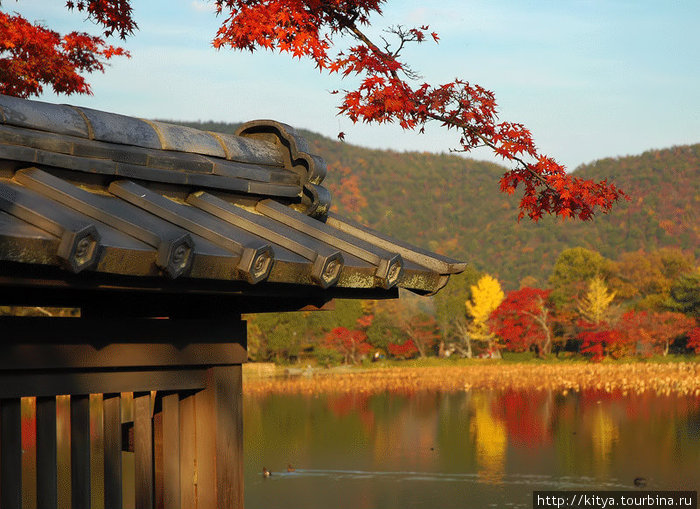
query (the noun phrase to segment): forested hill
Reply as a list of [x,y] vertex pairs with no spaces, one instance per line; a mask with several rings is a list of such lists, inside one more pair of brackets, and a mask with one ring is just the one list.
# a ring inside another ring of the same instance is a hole
[[[597,180],[608,178],[628,193],[632,201],[618,204],[609,215],[599,214],[590,222],[563,221],[547,218],[535,224],[526,219],[517,223],[517,197],[499,193],[498,180],[505,168],[495,164],[467,159],[459,156],[412,152],[408,153],[367,149],[332,140],[310,132],[304,132],[312,150],[326,159],[329,169],[326,184],[333,193],[333,205],[338,212],[360,220],[378,230],[427,248],[473,263],[477,268],[495,275],[509,288],[516,288],[523,278],[531,276],[530,284],[545,286],[551,268],[562,249],[582,245],[615,260],[619,253],[642,249],[649,251],[665,246],[678,247],[700,253],[700,144],[646,152],[638,156],[603,159],[576,169],[576,175]],[[203,129],[233,132],[235,124],[187,123]]]

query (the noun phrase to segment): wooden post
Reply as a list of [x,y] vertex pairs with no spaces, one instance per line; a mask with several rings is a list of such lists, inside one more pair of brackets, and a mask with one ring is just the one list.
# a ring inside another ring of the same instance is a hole
[[242,374],[241,365],[212,367],[207,371],[206,388],[195,395],[196,413],[196,449],[198,472],[198,507],[205,509],[243,509],[242,385]]

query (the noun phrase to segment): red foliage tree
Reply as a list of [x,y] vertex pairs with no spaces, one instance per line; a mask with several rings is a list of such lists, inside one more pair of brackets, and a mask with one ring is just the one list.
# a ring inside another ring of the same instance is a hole
[[700,354],[700,327],[694,327],[688,334],[687,348],[692,349],[698,354]]
[[333,349],[341,353],[344,357],[345,364],[355,364],[359,362],[362,355],[366,354],[371,350],[371,346],[367,341],[367,336],[364,332],[357,330],[352,331],[344,327],[338,327],[326,334],[323,341],[325,346]]
[[619,358],[625,355],[629,349],[630,343],[620,331],[614,329],[610,330],[606,328],[602,330],[598,327],[592,327],[579,333],[578,338],[581,342],[581,352],[592,355],[591,360],[598,362],[602,360],[606,357]]
[[[97,71],[104,72],[106,61],[117,55],[130,55],[124,49],[107,44],[103,38],[80,32],[73,32],[62,35],[37,23],[33,24],[20,15],[10,15],[0,11],[0,93],[22,97],[41,94],[45,85],[50,85],[56,93],[74,94],[90,94],[92,90],[82,74]],[[137,28],[130,15],[129,2],[122,0],[91,1],[68,2],[68,7],[88,12],[88,16],[104,26],[106,37],[117,31],[123,38]]]
[[[537,150],[529,130],[519,123],[498,122],[496,101],[493,93],[478,85],[459,79],[438,86],[419,82],[418,75],[402,59],[401,52],[407,44],[440,39],[426,26],[415,28],[394,27],[388,30],[397,38],[394,44],[376,45],[363,30],[369,25],[370,14],[380,14],[385,0],[216,0],[217,12],[225,18],[213,42],[216,48],[229,47],[242,50],[270,49],[312,59],[320,71],[362,76],[362,82],[356,90],[346,90],[339,109],[352,120],[373,123],[396,122],[403,128],[422,131],[428,122],[435,120],[458,135],[458,150],[469,151],[478,146],[487,146],[515,167],[501,176],[500,185],[501,191],[512,194],[521,186],[520,219],[525,215],[536,221],[545,214],[589,220],[597,209],[607,212],[625,193],[606,181],[595,182],[568,175],[562,165]],[[123,50],[104,46],[102,39],[81,39],[78,63],[68,58],[57,66],[45,68],[41,63],[47,55],[70,54],[71,46],[61,49],[58,39],[54,38],[30,51],[18,51],[8,45],[2,46],[2,53],[8,54],[0,78],[4,92],[25,96],[41,92],[41,83],[50,83],[60,91],[90,93],[80,73],[103,69],[102,61]],[[67,6],[87,13],[90,18],[103,25],[107,36],[116,32],[123,38],[135,29],[129,0],[68,0]],[[346,51],[333,52],[334,36],[348,35],[356,42]],[[8,21],[2,35],[13,37],[25,20],[5,16]],[[19,60],[36,73],[28,79],[14,68]],[[59,75],[70,76],[71,85],[64,88]]]
[[387,346],[388,353],[396,358],[405,359],[411,358],[418,354],[419,350],[411,339],[407,339],[404,343],[400,344],[389,343]]
[[[563,166],[537,151],[530,132],[520,123],[498,122],[496,101],[493,93],[478,85],[459,79],[437,86],[418,82],[418,75],[402,60],[401,53],[406,44],[422,42],[431,37],[436,43],[439,37],[426,26],[415,28],[394,27],[387,30],[397,38],[393,46],[386,42],[381,47],[373,42],[363,30],[368,25],[370,14],[381,14],[382,0],[217,0],[218,12],[227,16],[214,41],[216,48],[227,46],[253,51],[260,48],[290,53],[294,57],[310,57],[321,71],[362,76],[362,82],[357,90],[345,90],[340,111],[352,120],[372,123],[397,122],[402,128],[423,130],[428,121],[436,121],[458,133],[459,150],[466,152],[484,144],[506,160],[515,164],[515,168],[505,173],[500,182],[502,191],[511,194],[521,185],[525,190],[520,203],[520,218],[526,214],[535,221],[546,213],[586,220],[591,218],[596,208],[606,211],[625,194],[604,180],[596,183],[567,175]],[[350,35],[356,43],[346,51],[331,52],[336,35]]]
[[549,319],[549,305],[547,301],[550,291],[529,287],[525,287],[519,290],[509,292],[504,300],[492,314],[489,320],[490,331],[505,340],[505,347],[509,350],[517,352],[523,352],[535,345],[540,355],[547,355],[551,349],[551,325]]
[[643,346],[649,346],[654,353],[665,355],[668,353],[671,343],[680,336],[692,330],[696,324],[695,320],[683,314],[669,311],[663,312],[630,311],[624,314],[618,326],[620,333],[630,342],[638,342]]
[[428,315],[416,315],[409,318],[405,323],[403,329],[418,352],[420,357],[426,357],[439,338],[438,327],[437,323],[434,318]]

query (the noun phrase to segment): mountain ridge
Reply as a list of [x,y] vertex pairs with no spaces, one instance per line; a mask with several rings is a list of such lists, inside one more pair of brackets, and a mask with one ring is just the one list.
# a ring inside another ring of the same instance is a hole
[[[521,280],[527,277],[531,284],[545,285],[552,266],[563,249],[580,246],[595,250],[613,260],[626,251],[653,250],[663,247],[677,247],[700,256],[700,224],[696,209],[700,209],[700,143],[646,151],[639,155],[604,158],[578,167],[571,174],[596,180],[608,179],[628,193],[631,201],[618,203],[609,214],[598,214],[589,222],[563,221],[549,217],[533,223],[526,219],[517,222],[519,196],[507,196],[499,191],[498,180],[508,168],[494,163],[466,158],[458,155],[371,149],[340,142],[306,130],[298,130],[307,140],[311,152],[322,156],[328,164],[328,174],[324,183],[333,193],[333,207],[338,213],[349,216],[385,233],[443,254],[467,261],[500,279],[506,288],[517,288]],[[204,122],[178,122],[196,128],[232,133],[239,124]]]

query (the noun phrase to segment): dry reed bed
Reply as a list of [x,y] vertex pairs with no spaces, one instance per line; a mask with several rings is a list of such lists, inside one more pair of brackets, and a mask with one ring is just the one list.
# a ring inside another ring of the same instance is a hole
[[274,393],[297,393],[301,394],[358,392],[367,393],[426,390],[449,392],[479,389],[551,390],[565,393],[569,391],[596,390],[626,394],[652,392],[659,394],[687,395],[700,397],[700,363],[673,363],[665,364],[643,363],[624,364],[573,364],[569,365],[501,364],[437,367],[398,367],[334,374],[319,374],[309,377],[305,376],[249,379],[244,381],[244,394],[259,395]]

